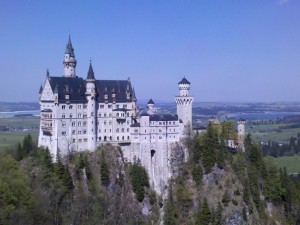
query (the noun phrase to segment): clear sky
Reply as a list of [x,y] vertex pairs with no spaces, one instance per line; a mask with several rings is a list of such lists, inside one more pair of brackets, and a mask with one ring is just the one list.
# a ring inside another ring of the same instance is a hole
[[63,76],[63,57],[68,38],[70,32],[77,62],[77,75],[86,78],[90,57],[92,61],[96,79],[126,79],[130,77],[135,88],[138,99],[155,99],[172,101],[178,92],[177,84],[184,75],[192,83],[191,92],[196,101],[226,101],[230,102],[253,101],[300,101],[300,0],[135,0],[94,0],[77,1],[49,0],[0,0],[0,101],[38,101],[38,89],[45,80],[46,68],[50,69],[50,76]]

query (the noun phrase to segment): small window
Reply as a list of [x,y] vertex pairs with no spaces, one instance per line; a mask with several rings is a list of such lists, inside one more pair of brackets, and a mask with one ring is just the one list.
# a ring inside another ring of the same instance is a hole
[[103,109],[104,107],[104,105],[99,105],[99,108]]
[[74,107],[71,105],[70,104],[69,109],[72,109]]
[[65,109],[65,105],[62,105],[62,109]]
[[65,118],[65,114],[62,114],[62,118]]
[[64,130],[62,133],[63,136],[66,136],[66,132]]

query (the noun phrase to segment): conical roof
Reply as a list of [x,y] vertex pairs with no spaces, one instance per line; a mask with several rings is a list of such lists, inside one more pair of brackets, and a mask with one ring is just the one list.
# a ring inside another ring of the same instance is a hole
[[69,34],[68,44],[66,45],[66,49],[65,54],[70,54],[71,57],[75,58],[74,49],[73,50],[71,39]]
[[95,80],[93,68],[91,62],[90,63],[89,68],[87,76],[87,80]]
[[177,84],[190,84],[190,83],[185,77]]

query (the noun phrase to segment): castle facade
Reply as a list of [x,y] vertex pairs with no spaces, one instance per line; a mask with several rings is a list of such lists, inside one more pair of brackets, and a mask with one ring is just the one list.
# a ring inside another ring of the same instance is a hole
[[170,161],[172,149],[177,148],[185,134],[185,129],[192,129],[192,109],[193,97],[189,95],[190,83],[185,77],[178,83],[179,95],[175,97],[177,108],[177,114],[161,114],[155,107],[154,101],[150,99],[145,109],[138,109],[136,95],[130,80],[96,80],[91,62],[85,79],[76,75],[76,67],[77,63],[70,37],[69,38],[64,57],[64,75],[59,77],[51,76],[47,70],[45,82],[40,88],[39,97],[41,116],[38,145],[48,148],[54,160],[59,152],[62,156],[75,151],[81,151],[85,150],[94,151],[97,147],[107,143],[120,146],[124,156],[128,161],[139,159],[147,171],[152,185],[159,192],[163,189],[171,175]]

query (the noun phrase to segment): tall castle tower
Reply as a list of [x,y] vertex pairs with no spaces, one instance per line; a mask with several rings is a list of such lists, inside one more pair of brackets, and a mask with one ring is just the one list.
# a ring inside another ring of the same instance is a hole
[[74,49],[73,50],[71,39],[69,35],[69,39],[68,42],[66,46],[66,49],[63,63],[64,65],[64,76],[67,77],[76,77],[76,73],[75,71],[77,62],[75,58]]
[[238,121],[237,129],[238,133],[238,147],[243,151],[245,151],[244,141],[245,137],[245,120],[242,120],[242,119]]
[[88,122],[87,120],[88,128],[87,132],[88,140],[88,144],[87,148],[90,150],[94,151],[96,148],[96,123],[95,119],[96,115],[96,90],[95,79],[93,70],[91,62],[90,63],[90,64],[87,76],[86,83],[86,92],[85,94],[88,101],[87,106],[87,112]]
[[179,96],[176,96],[175,99],[177,106],[177,114],[179,119],[182,120],[184,127],[187,127],[192,128],[192,103],[194,98],[191,96],[189,96],[190,82],[184,77],[178,84],[179,92]]

